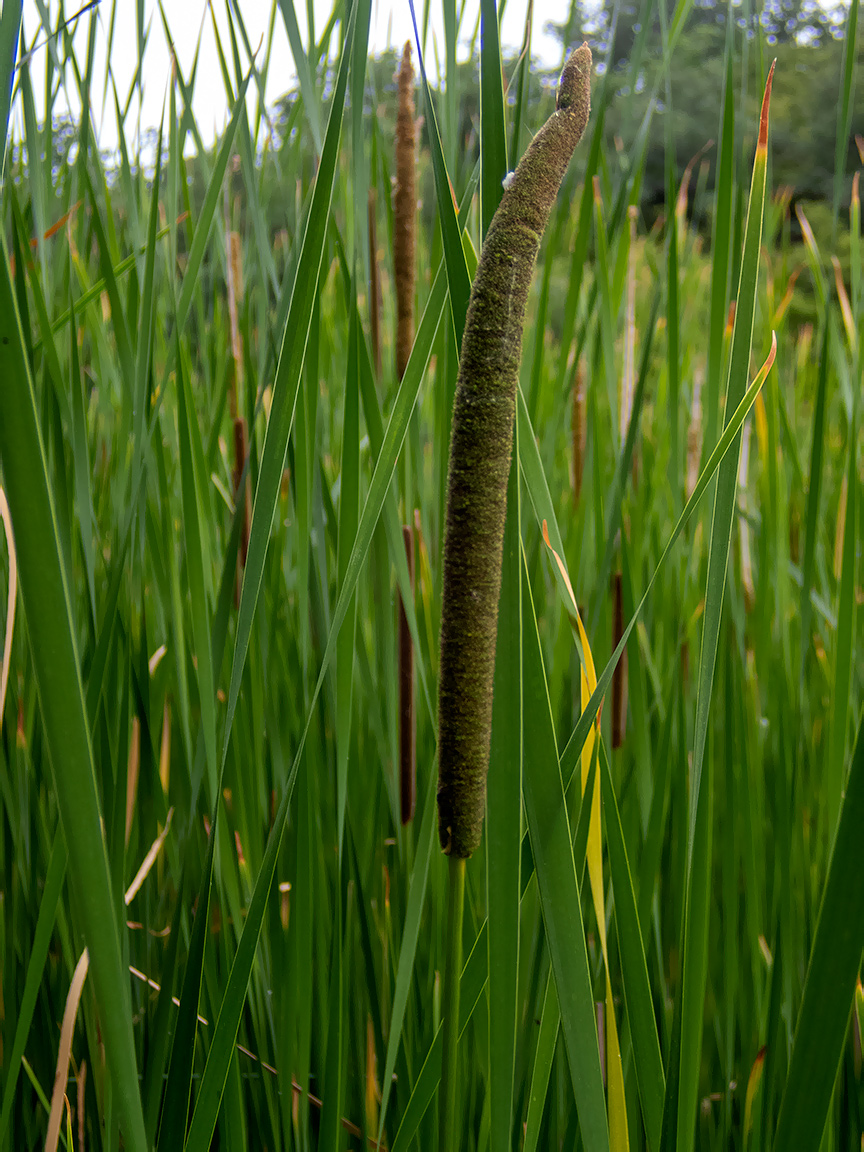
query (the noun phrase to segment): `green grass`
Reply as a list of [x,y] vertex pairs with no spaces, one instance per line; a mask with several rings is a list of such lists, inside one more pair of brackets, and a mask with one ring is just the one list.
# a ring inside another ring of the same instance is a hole
[[[0,485],[8,501],[17,568],[0,538],[0,610],[10,663],[0,710],[0,1148],[43,1146],[68,994],[84,947],[90,963],[74,1031],[58,1146],[115,1149],[430,1149],[439,1143],[437,1089],[446,1059],[460,1149],[857,1149],[864,1134],[860,970],[864,938],[862,668],[861,208],[843,144],[856,125],[856,51],[844,51],[838,82],[834,203],[794,212],[770,180],[777,99],[764,153],[757,152],[753,94],[763,90],[773,50],[730,23],[716,97],[716,147],[687,179],[706,222],[700,233],[683,211],[652,228],[627,208],[641,205],[653,95],[686,108],[671,67],[688,34],[686,0],[668,15],[656,85],[627,120],[617,90],[639,75],[647,42],[637,39],[621,75],[595,76],[591,122],[552,216],[529,303],[509,494],[485,841],[465,867],[461,987],[443,986],[449,867],[437,847],[435,718],[442,523],[450,417],[468,290],[503,175],[552,108],[508,62],[503,93],[495,4],[485,1],[479,75],[455,63],[460,11],[444,0],[443,92],[417,85],[425,129],[418,165],[417,336],[402,380],[396,379],[390,184],[396,104],[388,65],[368,58],[369,3],[340,4],[305,44],[290,0],[272,6],[292,45],[299,89],[274,142],[243,98],[266,85],[271,43],[254,56],[237,6],[219,48],[231,120],[214,148],[205,149],[192,107],[196,72],[175,77],[154,154],[139,152],[126,91],[109,92],[121,135],[116,163],[100,156],[88,114],[74,128],[71,154],[50,114],[64,84],[91,108],[91,57],[74,58],[67,29],[45,43],[49,118],[39,125],[27,53],[53,30],[19,25],[14,2],[0,16],[0,86],[24,131],[5,156],[0,279]],[[417,817],[400,823],[398,589],[413,637],[417,691]],[[613,750],[607,698],[616,661],[627,656],[627,704],[624,744]],[[626,1112],[610,1126],[604,1080],[612,1005]],[[585,442],[580,499],[573,499],[571,416],[577,377],[585,381]],[[235,486],[234,416],[248,425],[250,520]],[[586,630],[598,686],[582,710],[581,641],[564,569]],[[666,188],[678,198],[685,163],[666,120]],[[626,631],[614,638],[611,576],[620,572]],[[419,526],[413,597],[401,524]],[[170,826],[128,908],[123,896],[170,819]],[[243,282],[229,281],[229,232],[239,233]],[[596,788],[603,812],[598,866],[591,812]],[[374,344],[371,292],[380,290],[381,345]],[[377,249],[369,247],[367,192],[373,191]],[[621,419],[621,380],[632,384],[631,417]],[[10,571],[18,571],[14,621],[7,618]],[[743,422],[751,429],[746,470],[738,464]],[[617,149],[603,129],[630,124]],[[172,33],[169,7],[150,34]],[[846,29],[861,38],[857,1]],[[774,97],[786,81],[779,48]],[[581,758],[595,723],[602,740]]]

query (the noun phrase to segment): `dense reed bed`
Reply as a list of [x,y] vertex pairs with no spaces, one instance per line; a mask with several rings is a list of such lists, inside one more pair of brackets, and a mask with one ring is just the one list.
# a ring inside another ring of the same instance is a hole
[[[76,57],[64,16],[18,31],[19,5],[6,1],[0,20],[0,126],[20,124],[4,155],[0,284],[0,617],[4,642],[0,703],[1,1147],[91,1149],[431,1149],[438,1143],[448,879],[437,835],[436,710],[446,470],[458,359],[472,276],[505,179],[555,103],[531,78],[530,49],[502,67],[495,0],[482,0],[479,73],[457,62],[457,42],[474,34],[455,4],[443,0],[442,84],[431,90],[432,38],[382,60],[368,56],[369,1],[342,4],[304,40],[291,0],[273,4],[269,36],[256,55],[237,3],[219,43],[230,121],[213,148],[202,137],[193,103],[196,73],[176,68],[158,135],[139,139],[128,104],[149,67],[145,37],[132,91],[110,92],[121,146],[104,158],[94,132],[93,49],[110,28],[110,6],[84,13],[88,50]],[[864,335],[856,78],[859,0],[849,8],[837,87],[834,204],[812,208],[772,184],[772,140],[792,79],[767,43],[736,5],[717,70],[715,146],[694,159],[678,151],[669,110],[688,106],[673,82],[691,5],[659,6],[660,64],[642,90],[643,40],[614,69],[595,43],[591,119],[552,211],[528,304],[505,525],[487,800],[481,843],[464,867],[458,1026],[446,1056],[458,1149],[849,1149],[863,1144],[864,744],[862,737],[862,345]],[[276,114],[245,98],[265,88],[276,26],[290,39],[299,82]],[[666,135],[665,201],[655,220],[642,210],[647,139],[659,117]],[[45,101],[34,94],[31,49],[46,59]],[[71,125],[52,116],[65,90],[81,113]],[[167,6],[149,33],[172,38]],[[638,28],[652,28],[655,5],[645,0]]]

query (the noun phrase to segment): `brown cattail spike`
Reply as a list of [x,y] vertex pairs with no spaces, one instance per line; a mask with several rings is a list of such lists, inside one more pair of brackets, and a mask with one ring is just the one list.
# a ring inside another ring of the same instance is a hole
[[492,696],[504,526],[524,317],[535,262],[550,213],[573,152],[586,127],[590,105],[591,51],[586,43],[571,54],[561,76],[556,109],[536,135],[514,173],[506,178],[504,194],[486,235],[471,292],[462,343],[452,424],[444,547],[438,723],[439,779],[438,797],[439,837],[444,852],[457,857],[469,857],[479,845],[484,811],[491,730]]
[[414,75],[411,58],[410,42],[406,42],[398,77],[399,103],[396,136],[396,179],[394,195],[394,267],[397,315],[396,364],[397,376],[401,381],[414,341],[415,243],[416,198],[416,146],[414,92]]

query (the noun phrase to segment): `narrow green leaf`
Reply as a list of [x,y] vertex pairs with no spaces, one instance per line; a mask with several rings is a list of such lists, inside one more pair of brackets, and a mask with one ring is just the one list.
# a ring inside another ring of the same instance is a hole
[[323,1152],[340,1152],[342,1131],[341,1122],[344,1083],[344,1049],[343,1022],[345,1013],[343,963],[343,899],[341,882],[337,877],[337,888],[334,907],[335,918],[328,986],[328,1032],[323,1087],[322,1116],[319,1134],[318,1148]]
[[825,783],[825,799],[828,827],[833,834],[842,794],[848,723],[853,680],[853,646],[856,614],[855,593],[857,555],[859,479],[857,469],[857,402],[850,421],[846,486],[847,499],[845,513],[840,585],[837,612],[837,632],[834,671],[833,699],[828,762]]
[[[503,193],[502,182],[508,170],[505,128],[501,53],[496,0],[481,0],[480,98],[481,118],[480,126],[481,140],[481,200],[482,236],[486,233]],[[493,1105],[492,1112],[494,1124],[495,1109]]]
[[[352,9],[333,97],[326,135],[289,308],[258,479],[237,628],[223,744],[222,770],[223,774],[257,602],[261,587],[273,515],[280,488],[284,461],[293,420],[315,293],[307,291],[310,284],[317,284],[320,273],[341,136],[342,119],[354,25]],[[287,818],[298,765],[295,759],[268,839],[264,857],[222,999],[186,1145],[189,1152],[205,1152],[210,1145],[231,1062],[249,980]],[[209,886],[210,878],[206,873],[202,884]],[[220,786],[215,799],[218,807]]]
[[4,1059],[6,1074],[0,1118],[0,1146],[4,1147],[25,1047],[27,1042],[54,927],[63,886],[66,876],[67,852],[62,829],[58,826],[56,831],[34,934],[30,947],[24,989],[16,1008],[16,1020],[14,1038],[8,1059]]
[[534,704],[524,717],[524,744],[526,752],[523,788],[546,933],[558,994],[563,1031],[584,1147],[603,1151],[609,1147],[604,1086],[601,1071],[594,1003],[580,904],[579,887],[546,682],[541,646],[527,574],[523,564],[522,598],[523,618],[523,693]]
[[184,370],[182,352],[177,351],[177,403],[184,538],[184,550],[192,619],[192,634],[195,648],[203,735],[206,754],[209,789],[208,799],[211,807],[215,802],[217,782],[217,760],[214,668],[210,646],[209,601],[205,579],[205,557],[201,532],[202,510],[199,504],[193,458],[191,425],[196,418],[189,383]]
[[[411,983],[428,878],[429,867],[435,836],[437,809],[435,801],[435,786],[437,782],[437,761],[430,775],[411,878],[394,989],[381,1095],[379,1130],[376,1138],[380,1144],[384,1128],[392,1083]],[[440,1058],[439,1054],[438,1078],[434,1081],[436,1087],[440,1074]]]
[[[413,0],[409,0],[417,45],[419,66],[425,99],[426,116],[436,191],[439,220],[442,231],[445,262],[457,348],[461,346],[470,292],[471,282],[464,253],[451,180],[445,161],[437,120],[426,75],[422,47],[417,26]],[[448,84],[448,94],[453,91]]]
[[734,171],[734,89],[732,72],[734,21],[727,21],[724,55],[724,72],[718,145],[718,163],[714,197],[714,210],[712,224],[712,250],[708,355],[706,379],[706,414],[703,456],[713,448],[717,435],[723,354],[723,336],[727,322],[732,220],[735,186]]
[[833,190],[833,221],[835,233],[835,242],[841,199],[844,187],[853,111],[854,105],[857,38],[857,28],[860,5],[859,0],[851,0],[848,11],[844,33],[843,70],[841,75],[840,96],[837,107],[837,122]]
[[199,895],[184,974],[178,1014],[173,1033],[169,1066],[159,1128],[158,1152],[167,1152],[171,1149],[183,1148],[186,1133],[192,1083],[205,948],[209,928],[211,883],[217,829],[212,825],[204,865],[204,876],[207,882]]
[[[540,1022],[540,1026],[530,1084],[528,1110],[525,1125],[525,1142],[523,1152],[532,1152],[537,1147],[560,1023],[560,1007],[553,972],[549,969]],[[582,799],[573,848],[573,857],[577,872],[580,877],[580,890],[586,862],[588,839],[598,760],[596,743],[591,765],[582,793]]]
[[[402,1117],[391,1152],[397,1152],[408,1147],[415,1136],[421,1121],[433,1098],[441,1076],[442,1029],[439,1025]],[[472,1016],[474,1009],[486,986],[488,970],[488,921],[484,921],[462,972],[460,995],[460,1039]],[[586,783],[573,848],[573,857],[579,871],[583,869],[586,855],[593,791],[598,761],[595,755]],[[528,831],[523,837],[519,855],[523,862],[520,884],[520,905],[534,871]]]
[[492,1147],[510,1147],[513,1109],[513,1080],[516,1049],[519,936],[520,856],[516,848],[520,841],[522,741],[520,562],[520,507],[517,427],[514,431],[517,441],[511,464],[504,535],[501,591],[496,649],[491,743],[486,812],[487,900],[489,951],[489,1068]]
[[[678,995],[682,999],[680,1072],[677,1113],[677,1146],[680,1152],[690,1152],[694,1142],[703,1017],[703,1004],[707,963],[708,903],[711,831],[710,797],[702,798],[701,787],[712,692],[723,607],[737,485],[740,437],[736,437],[732,450],[719,468],[711,526],[701,652],[699,660],[688,839],[687,892],[685,899],[682,980]],[[744,239],[726,393],[726,411],[736,408],[745,392],[749,369],[756,303],[767,172],[768,119],[773,73],[773,63],[765,85]],[[705,819],[697,851],[697,819],[702,812]]]
[[12,88],[17,56],[17,51],[23,4],[23,0],[7,0],[0,14],[0,186],[5,178],[5,161]]
[[177,899],[171,923],[168,944],[160,974],[160,990],[148,1048],[148,1057],[144,1088],[144,1106],[148,1143],[148,1147],[154,1147],[165,1083],[164,1077],[170,1055],[176,1021],[174,1017],[173,990],[182,926],[182,916],[185,910],[186,868],[181,871],[177,892]]
[[0,452],[17,547],[19,576],[46,737],[71,866],[76,903],[81,913],[110,1071],[129,1152],[145,1152],[146,1143],[133,1038],[128,977],[122,963],[117,922],[92,757],[71,605],[63,565],[37,406],[15,296],[9,274],[9,260],[4,237],[0,273],[0,374],[4,382],[0,404]]
[[[234,141],[237,128],[245,109],[245,98],[250,76],[248,74],[239,89],[231,118],[223,136],[199,216],[197,220],[176,311],[176,322],[178,334],[184,330],[195,291],[200,289],[199,277],[208,239],[216,212],[229,159],[233,155]],[[169,373],[173,366],[170,349],[165,372]]]
[[600,754],[602,795],[619,946],[627,1011],[634,1057],[634,1065],[649,1148],[654,1152],[659,1149],[662,1123],[662,1104],[665,1091],[665,1079],[641,932],[627,851],[605,746],[601,741]]
[[[697,483],[666,544],[653,574],[633,615],[624,630],[620,640],[598,679],[597,685],[561,754],[560,762],[563,779],[567,782],[575,769],[590,726],[594,721],[611,681],[614,670],[666,559],[709,485],[714,473],[739,431],[756,398],[773,363],[776,346],[775,340],[771,353],[728,422],[718,443],[708,459]],[[520,439],[520,461],[529,494],[539,520],[547,519],[552,545],[559,551],[560,538],[537,447],[528,418],[523,396],[520,391],[517,418],[525,421],[527,431]]]
[[777,1152],[807,1152],[820,1146],[847,1031],[864,943],[864,871],[861,867],[861,830],[864,825],[864,718],[859,725],[808,966],[802,1002],[797,1021],[794,1042],[774,1142]]
[[[356,534],[359,515],[360,488],[359,363],[359,317],[354,310],[349,335],[349,348],[342,425],[343,446],[340,491],[338,537],[339,580],[341,584]],[[342,852],[347,798],[348,762],[352,720],[355,639],[357,606],[356,596],[352,599],[347,625],[341,629],[337,643],[336,666],[337,729],[336,738],[337,778],[337,829],[340,858]]]
[[800,609],[801,647],[800,681],[803,687],[804,672],[810,645],[811,592],[813,583],[817,539],[819,532],[818,518],[822,483],[825,436],[825,415],[829,360],[829,327],[826,321],[823,327],[812,435],[805,533],[805,539]]
[[320,155],[322,151],[322,137],[319,107],[320,101],[314,82],[309,60],[303,46],[293,0],[279,0],[279,7],[281,11],[299,80],[302,100],[312,134],[316,152]]
[[551,968],[547,976],[529,1092],[523,1152],[535,1152],[540,1134],[540,1127],[544,1111],[560,1023],[560,1009],[555,981]]

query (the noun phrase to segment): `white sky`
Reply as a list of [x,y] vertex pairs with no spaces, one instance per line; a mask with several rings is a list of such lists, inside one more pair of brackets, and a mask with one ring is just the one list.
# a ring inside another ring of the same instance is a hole
[[[214,0],[212,8],[204,0],[162,0],[183,77],[188,82],[199,38],[201,47],[193,101],[195,115],[202,137],[209,142],[226,124],[228,111],[213,25],[213,11],[226,56],[230,59],[231,45],[224,0]],[[133,98],[126,123],[127,146],[134,155],[137,126],[144,130],[158,125],[170,75],[170,56],[156,0],[145,0],[145,30],[150,27],[144,57],[144,107]],[[276,8],[273,43],[266,95],[268,106],[292,85],[296,73],[281,11],[274,0],[234,0],[241,13],[253,52],[261,41],[266,46],[272,11]],[[98,8],[93,86],[91,96],[101,148],[113,149],[118,141],[111,85],[103,108],[108,37],[113,0],[103,0]],[[126,103],[138,63],[135,0],[117,0],[111,65],[121,107]],[[370,51],[376,52],[414,39],[408,0],[373,0]],[[36,45],[30,64],[38,117],[44,114],[45,62],[47,53],[36,0],[24,0],[23,23],[27,46]],[[534,0],[532,54],[552,67],[560,61],[560,46],[542,30],[548,19],[561,19],[562,6],[558,0]],[[502,26],[502,42],[511,49],[521,45],[528,0],[507,0]],[[432,0],[426,60],[430,79],[437,75],[436,50],[443,55],[443,31],[439,4]],[[477,25],[480,0],[465,0],[460,35],[463,57]],[[55,102],[55,113],[70,105],[76,117],[80,107],[74,70],[67,64],[65,78],[68,104],[62,88]],[[91,12],[77,21],[74,39],[75,56],[83,70],[86,61]],[[312,0],[318,38],[332,9],[331,0]],[[306,0],[295,0],[295,9],[304,43],[308,48]],[[18,139],[24,134],[20,98],[14,102],[12,133]],[[65,0],[66,16],[79,10],[86,0]],[[42,0],[56,26],[58,0]],[[250,113],[257,104],[257,95],[252,84],[249,95]],[[418,21],[422,20],[423,0],[415,0]]]

